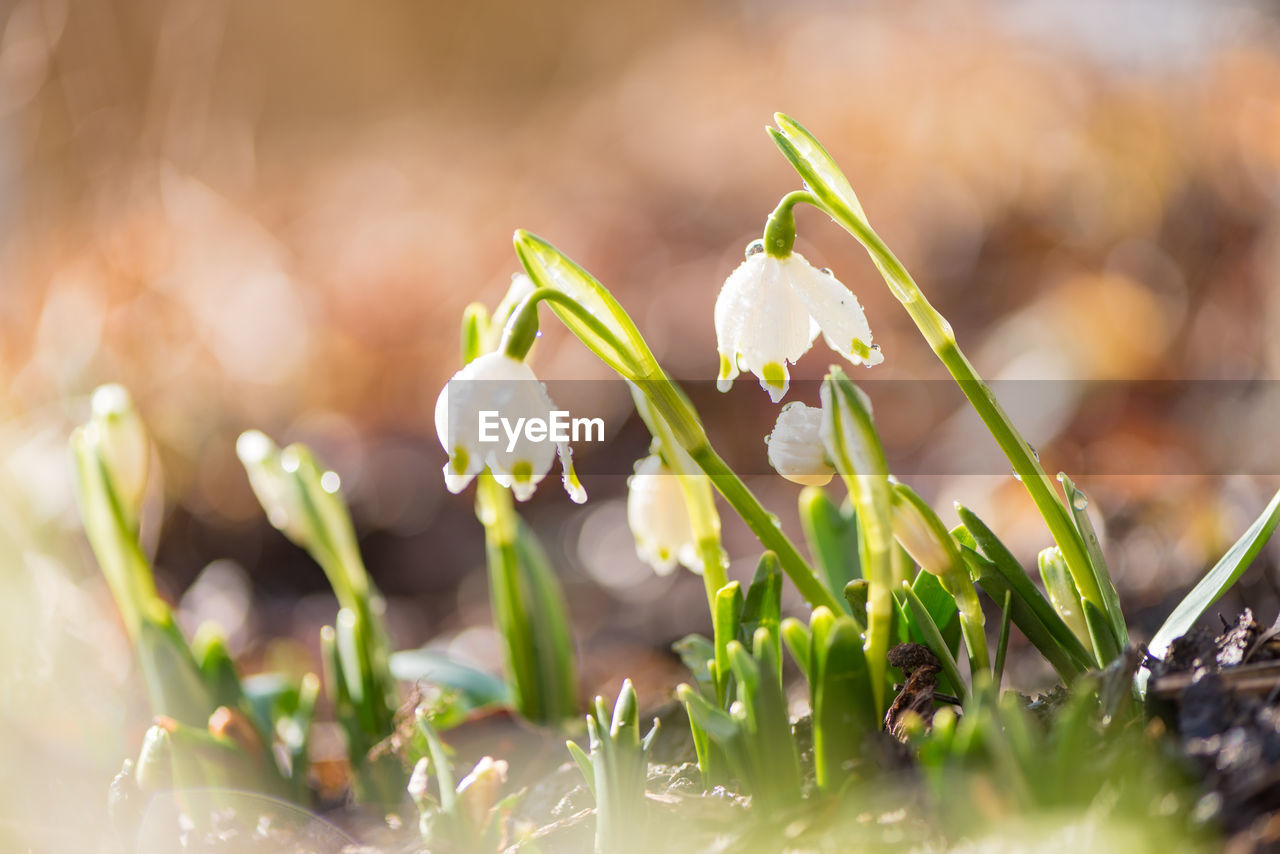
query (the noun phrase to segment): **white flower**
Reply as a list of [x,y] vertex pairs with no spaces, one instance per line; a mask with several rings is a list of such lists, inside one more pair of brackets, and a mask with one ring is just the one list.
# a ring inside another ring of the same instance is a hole
[[650,455],[636,465],[635,473],[628,480],[627,518],[636,544],[637,556],[661,575],[670,574],[678,562],[695,572],[701,572],[702,568],[679,479],[656,455]]
[[[532,418],[550,422],[555,407],[542,384],[526,363],[498,351],[479,356],[454,375],[438,397],[435,410],[435,423],[439,440],[450,457],[443,471],[450,492],[461,492],[487,465],[500,484],[512,490],[518,500],[527,500],[550,469],[557,451],[561,460],[564,486],[572,499],[579,504],[586,500],[586,494],[572,468],[570,447],[564,442],[534,441],[518,426]],[[492,413],[486,441],[481,441],[481,412]],[[517,432],[514,437],[506,432],[509,427]]]
[[780,411],[773,430],[766,439],[768,460],[773,468],[786,479],[804,485],[823,486],[834,476],[834,469],[826,456],[821,434],[823,413],[820,408],[811,407],[797,401],[785,405]]
[[720,361],[718,388],[726,392],[741,368],[755,374],[775,404],[786,394],[789,384],[788,362],[794,363],[809,349],[820,331],[831,348],[854,364],[874,365],[884,361],[881,352],[873,343],[869,325],[858,299],[830,273],[816,269],[797,252],[780,259],[762,251],[755,251],[727,278],[715,305],[715,324]]

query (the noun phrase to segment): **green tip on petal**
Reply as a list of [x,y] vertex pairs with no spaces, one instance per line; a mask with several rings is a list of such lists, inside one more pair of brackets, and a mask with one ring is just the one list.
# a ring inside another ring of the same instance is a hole
[[721,354],[719,358],[719,379],[723,380],[728,379],[731,373],[732,366],[729,360],[725,355]]
[[469,454],[464,446],[460,445],[455,447],[451,460],[452,467],[455,473],[464,474],[467,470],[469,459]]
[[520,461],[513,466],[512,471],[512,475],[515,481],[519,483],[525,483],[531,481],[533,476],[533,471],[532,464],[527,461]]
[[852,342],[850,348],[851,352],[859,358],[865,360],[869,358],[871,354],[871,350],[865,343],[860,340],[855,338]]
[[783,388],[786,384],[787,380],[785,368],[782,364],[775,362],[771,362],[764,365],[762,371],[763,378],[766,384],[772,387],[779,388]]

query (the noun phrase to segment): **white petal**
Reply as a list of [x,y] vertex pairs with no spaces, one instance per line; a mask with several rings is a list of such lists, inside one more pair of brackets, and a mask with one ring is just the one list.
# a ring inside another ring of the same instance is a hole
[[678,477],[663,465],[660,457],[651,455],[639,463],[634,474],[628,481],[627,515],[639,558],[652,566],[658,574],[669,574],[679,562],[691,568],[700,567],[696,553],[696,546]]
[[754,372],[775,403],[784,396],[789,385],[788,361],[793,363],[811,347],[814,335],[808,309],[788,285],[782,266],[785,262],[763,253],[748,257],[727,279],[716,304],[716,327],[722,379],[732,379],[739,364]]
[[794,401],[781,409],[772,433],[765,440],[768,447],[767,456],[772,467],[787,480],[806,485],[826,485],[834,476],[834,469],[826,459],[821,434],[822,410]]
[[585,503],[587,499],[587,493],[577,476],[572,463],[572,448],[566,443],[558,443],[556,449],[560,460],[562,471],[562,483],[571,500],[579,504]]
[[821,329],[825,339],[831,348],[854,364],[875,365],[883,361],[883,356],[877,347],[873,347],[871,331],[865,313],[855,295],[832,275],[818,270],[796,252],[783,262],[785,274],[791,287]]

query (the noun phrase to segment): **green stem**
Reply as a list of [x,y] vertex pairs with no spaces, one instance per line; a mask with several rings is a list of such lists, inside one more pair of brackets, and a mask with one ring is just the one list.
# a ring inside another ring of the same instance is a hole
[[1011,464],[1048,526],[1083,597],[1094,603],[1105,614],[1106,606],[1093,574],[1083,543],[1049,477],[990,389],[958,346],[952,326],[929,302],[902,264],[874,231],[847,206],[814,201],[815,206],[829,215],[861,242],[871,255],[894,295],[905,308],[927,342],[955,380]]
[[754,495],[707,442],[699,448],[689,450],[690,456],[709,478],[714,486],[736,511],[764,546],[777,554],[782,568],[812,607],[825,606],[835,612],[843,610],[830,591],[823,585],[793,544],[783,533],[775,520]]
[[630,365],[635,373],[639,373],[639,368],[630,357],[628,349],[599,318],[593,315],[571,297],[553,288],[539,287],[524,299],[505,326],[500,349],[512,358],[523,360],[534,343],[538,329],[537,308],[540,301],[560,307],[571,314],[589,330],[599,341],[613,350],[623,362]]
[[796,233],[794,214],[795,205],[802,202],[812,204],[816,203],[814,197],[807,191],[800,190],[787,193],[767,219],[762,241],[767,254],[780,259],[788,257],[793,251]]
[[542,719],[536,681],[537,674],[536,651],[527,641],[531,636],[530,622],[521,604],[525,601],[520,588],[519,559],[516,544],[518,522],[510,493],[486,470],[477,476],[477,514],[484,525],[492,605],[495,623],[503,640],[515,700],[522,715],[532,720]]

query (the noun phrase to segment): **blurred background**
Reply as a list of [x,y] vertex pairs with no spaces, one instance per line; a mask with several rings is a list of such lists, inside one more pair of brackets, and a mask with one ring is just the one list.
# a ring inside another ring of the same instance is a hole
[[[155,437],[161,470],[147,526],[162,583],[189,627],[216,617],[247,669],[312,667],[317,630],[336,609],[319,570],[264,521],[233,452],[238,432],[256,426],[282,442],[305,440],[340,474],[399,648],[433,643],[482,666],[497,667],[473,497],[445,493],[431,418],[436,394],[459,365],[457,322],[467,302],[497,303],[516,268],[509,235],[520,226],[548,237],[611,287],[676,378],[714,379],[713,301],[778,198],[798,183],[762,130],[776,109],[795,115],[822,139],[849,175],[875,225],[947,317],[980,372],[1009,380],[1274,381],[1280,369],[1280,13],[1275,3],[1175,0],[876,3],[653,0],[645,4],[281,0],[12,0],[0,4],[0,677],[0,796],[10,825],[56,822],[42,805],[71,796],[100,812],[105,783],[147,724],[140,687],[110,600],[78,528],[65,442],[97,383],[125,383]],[[1050,471],[1066,468],[1088,492],[1128,612],[1147,635],[1195,578],[1238,536],[1279,482],[1274,409],[1219,395],[1214,406],[1063,382],[1025,426]],[[609,405],[617,443],[578,451],[590,471],[591,502],[576,507],[549,481],[523,509],[556,556],[583,654],[584,691],[605,690],[627,674],[656,702],[680,674],[667,645],[707,623],[701,581],[685,573],[659,579],[636,559],[625,521],[625,473],[645,446],[621,393]],[[856,244],[813,211],[801,211],[799,249],[859,293],[887,359],[870,380],[945,380],[945,374]],[[1001,475],[931,475],[927,462],[911,482],[943,509],[959,498],[986,517],[1028,563],[1049,540],[1019,484]],[[924,403],[876,407],[882,428],[903,464],[991,450],[971,422]],[[747,379],[722,408],[703,409],[714,442],[739,458],[764,460],[763,433],[736,429],[741,406],[772,419],[765,395]],[[535,367],[544,380],[604,379],[606,370],[558,325],[546,324]],[[1222,611],[1247,600],[1267,623],[1275,614],[1274,546]],[[751,484],[792,531],[797,486],[760,474]],[[733,576],[749,574],[758,546],[725,511]],[[832,357],[820,342],[792,375],[816,380]],[[1214,448],[1243,446],[1262,463],[1218,465]],[[1016,675],[1029,690],[1045,680],[1032,671]],[[27,780],[11,769],[59,769]]]

